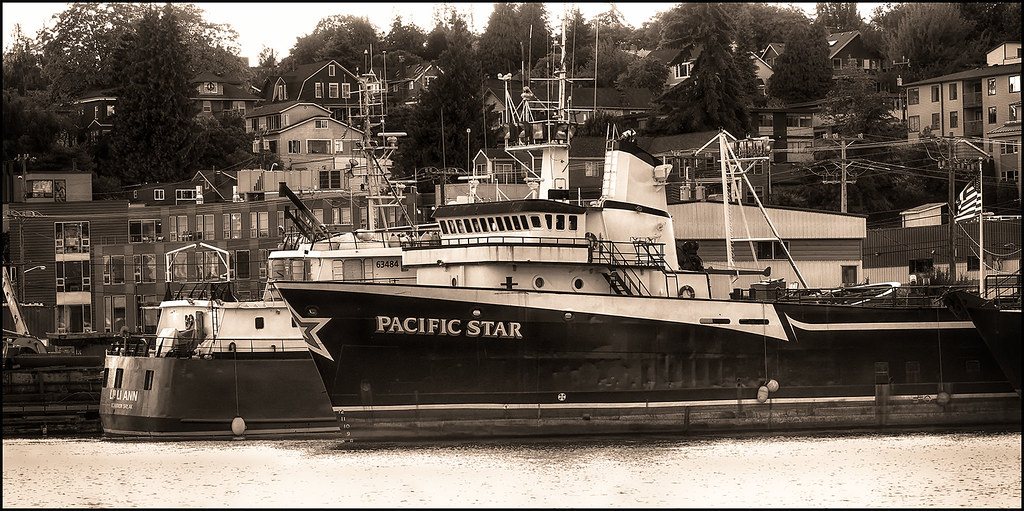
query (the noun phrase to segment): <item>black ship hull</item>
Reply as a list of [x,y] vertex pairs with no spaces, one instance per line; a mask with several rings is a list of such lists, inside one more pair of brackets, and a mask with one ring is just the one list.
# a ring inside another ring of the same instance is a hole
[[955,312],[969,317],[981,337],[1012,384],[1019,395],[1021,391],[1021,311],[1018,303],[1015,309],[1001,309],[976,295],[957,290],[946,297],[947,305]]
[[105,437],[194,438],[269,437],[296,436],[341,432],[309,352],[261,354],[221,353],[210,358],[196,357],[183,358],[136,356],[113,354],[106,357],[100,400],[100,419]]
[[[530,435],[792,428],[813,428],[1019,421],[1019,405],[1005,402],[1016,395],[971,326],[935,309],[879,313],[877,309],[721,300],[702,300],[380,284],[280,282],[276,285],[312,344],[320,345],[331,357],[314,357],[335,410],[354,438],[387,439],[413,437]],[[904,323],[881,330],[871,326],[880,323]],[[831,323],[842,329],[809,326]]]

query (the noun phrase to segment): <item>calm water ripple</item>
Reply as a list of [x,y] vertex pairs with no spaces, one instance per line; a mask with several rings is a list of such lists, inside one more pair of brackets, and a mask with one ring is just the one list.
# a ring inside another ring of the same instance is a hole
[[920,433],[724,438],[452,443],[434,445],[365,447],[328,440],[183,442],[133,442],[92,439],[3,439],[3,507],[474,507],[487,506],[534,507],[1021,507],[1021,432],[994,433]]

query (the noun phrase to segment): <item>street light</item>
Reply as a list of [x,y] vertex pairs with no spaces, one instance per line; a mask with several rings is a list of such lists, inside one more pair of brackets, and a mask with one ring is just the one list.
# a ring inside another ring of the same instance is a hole
[[471,171],[470,164],[471,166],[470,149],[470,140],[471,128],[466,127],[467,139],[467,165],[466,169],[468,175]]
[[24,275],[32,271],[38,269],[43,270],[47,269],[45,265],[38,265],[27,269],[23,271],[18,281],[20,285],[20,300],[24,302],[25,296],[25,280]]

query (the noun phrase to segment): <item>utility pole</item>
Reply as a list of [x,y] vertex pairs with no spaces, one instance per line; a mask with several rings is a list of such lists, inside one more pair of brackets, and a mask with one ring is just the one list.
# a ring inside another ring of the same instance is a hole
[[944,164],[948,169],[948,236],[949,248],[948,252],[949,258],[949,276],[952,282],[956,282],[955,242],[955,219],[956,215],[955,202],[955,167],[952,163],[953,153],[953,144],[950,142],[948,156],[940,160],[940,166]]
[[847,156],[846,151],[847,145],[844,140],[840,140],[841,148],[841,204],[841,213],[847,213]]
[[847,185],[856,182],[856,178],[850,178],[848,169],[847,148],[855,142],[861,139],[862,135],[855,139],[847,139],[836,134],[832,134],[831,138],[839,142],[841,150],[841,158],[840,167],[841,175],[839,180],[825,178],[822,182],[824,184],[833,184],[837,182],[841,184],[841,192],[840,207],[842,213],[848,213],[848,202]]

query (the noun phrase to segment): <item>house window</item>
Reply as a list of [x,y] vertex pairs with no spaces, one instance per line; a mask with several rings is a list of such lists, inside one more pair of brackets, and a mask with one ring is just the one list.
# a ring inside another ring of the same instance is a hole
[[197,201],[197,191],[194,189],[176,189],[176,202],[187,201]]
[[989,107],[988,112],[988,123],[991,124],[995,124],[997,120],[997,108],[993,106],[994,107]]
[[113,296],[104,296],[104,331],[109,332],[119,332],[126,324],[127,296],[123,295],[117,295]]
[[54,194],[54,184],[53,180],[29,180],[26,193],[26,198],[53,198]]
[[106,105],[106,115],[108,118],[114,115],[115,109],[115,105]]
[[773,127],[773,114],[767,113],[759,113],[758,116],[758,125],[762,127]]
[[234,268],[235,266],[235,277],[239,279],[250,279],[249,250],[237,250],[235,253]]
[[1010,104],[1008,108],[1008,121],[1018,121],[1018,111],[1019,105]]
[[328,73],[330,77],[336,76],[336,67],[333,63],[328,66]]
[[345,82],[341,84],[342,96],[344,98],[350,98],[351,94],[351,84],[347,82]]
[[996,79],[994,78],[989,78],[988,81],[988,95],[995,95],[996,93]]
[[339,96],[339,88],[338,83],[329,83],[329,87],[328,92],[330,98],[338,98]]
[[812,119],[811,115],[807,114],[787,114],[787,127],[810,127],[813,125],[811,123]]
[[307,149],[309,154],[329,154],[331,149],[332,141],[330,140],[307,140]]
[[584,163],[585,175],[587,177],[595,177],[598,175],[597,168],[597,162],[588,161]]
[[323,83],[321,82],[317,82],[313,85],[315,85],[315,98],[323,98]]
[[274,95],[272,101],[282,101],[287,100],[287,96],[286,85],[282,83],[276,84]]
[[90,240],[89,233],[89,222],[55,222],[54,226],[55,254],[80,253],[89,253]]
[[908,261],[908,265],[909,273],[913,274],[920,273],[931,273],[933,269],[933,259],[930,258],[926,259],[912,259]]
[[1015,75],[1008,77],[1008,87],[1010,93],[1019,93],[1021,89],[1020,88],[1020,75]]
[[206,113],[212,112],[212,105],[210,101],[206,101],[204,100],[202,104],[202,110],[205,114]]
[[941,119],[940,113],[932,113],[931,118],[931,125],[932,130],[936,130],[940,129],[940,125]]
[[914,115],[916,116],[909,116],[908,121],[908,127],[909,131],[914,132],[920,132],[920,116]]
[[165,200],[165,190],[161,189],[154,189],[154,200]]
[[776,241],[758,241],[756,246],[757,256],[758,259],[786,259],[786,251],[789,248],[789,241],[783,242],[786,250],[783,249],[783,245]]
[[241,219],[241,213],[225,213],[222,218],[223,220],[223,229],[224,239],[241,239],[242,224]]
[[196,224],[197,240],[211,240],[215,239],[214,215],[210,214],[204,215],[196,214]]
[[919,104],[919,88],[912,88],[908,90],[908,105],[915,105]]
[[56,265],[56,292],[76,292],[91,291],[91,278],[90,263],[87,261],[58,261]]
[[681,63],[674,66],[674,77],[677,79],[685,79],[690,76],[692,64],[688,62],[684,63]]
[[335,139],[334,142],[334,153],[339,154],[344,153],[344,140],[342,139]]
[[348,225],[352,225],[352,211],[347,207],[340,209],[338,219],[338,224]]
[[341,170],[325,170],[319,172],[320,182],[320,189],[341,189]]
[[842,59],[838,58],[837,58],[832,59],[833,70],[837,70],[842,68]]
[[[65,305],[57,307],[57,331],[61,333],[82,333],[92,331],[91,310],[91,305]],[[120,386],[120,378],[115,374],[115,385]],[[117,369],[121,373],[124,369]]]
[[1017,154],[1019,151],[1019,143],[1012,141],[1005,141],[999,145],[1001,145],[1000,154]]
[[842,265],[841,268],[841,273],[842,283],[845,285],[851,285],[857,283],[857,266],[851,265]]
[[154,242],[162,239],[162,229],[160,220],[129,220],[128,224],[129,234],[129,243],[133,243]]
[[314,128],[317,129],[327,129],[328,127],[328,120],[324,119],[318,119],[314,120]]
[[495,163],[493,165],[496,183],[499,184],[514,184],[518,182],[516,174],[512,163]]
[[300,141],[296,140],[288,140],[288,153],[292,154],[296,154],[300,152]]
[[938,85],[933,85],[931,88],[931,102],[938,102],[940,99],[940,86]]
[[117,284],[125,284],[125,268],[124,263],[125,259],[123,255],[111,255],[109,256],[103,256],[103,281],[104,285]]
[[[1017,182],[1019,179],[1019,171],[1016,169],[1006,169],[1001,171],[1001,180],[1009,182]],[[1015,151],[1019,150],[1015,145],[1014,147]]]
[[268,130],[277,130],[281,128],[281,119],[280,115],[271,115],[266,118],[266,124]]
[[956,111],[951,111],[949,115],[949,122],[950,128],[957,128],[958,126],[958,112]]
[[133,257],[134,267],[134,283],[152,283],[156,281],[156,258],[155,254],[138,254]]
[[269,213],[265,211],[261,212],[250,212],[250,238],[269,237]]
[[958,96],[957,85],[956,83],[953,83],[949,84],[949,99],[952,100],[957,100]]

